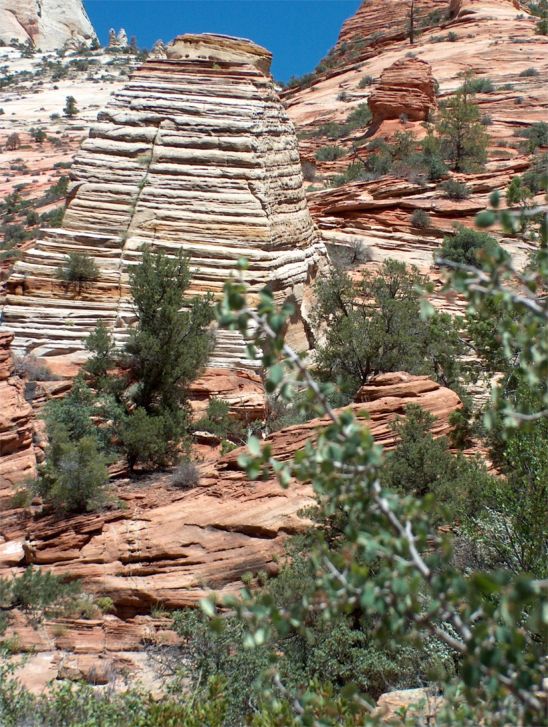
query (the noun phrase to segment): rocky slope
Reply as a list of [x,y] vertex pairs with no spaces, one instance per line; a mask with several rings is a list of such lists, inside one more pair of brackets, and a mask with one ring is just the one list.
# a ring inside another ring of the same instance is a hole
[[[413,45],[401,30],[405,3],[390,4],[391,27],[383,27],[380,19],[386,19],[386,3],[368,0],[346,24],[328,64],[320,64],[318,71],[301,86],[284,92],[284,101],[299,133],[301,157],[309,164],[309,198],[312,214],[327,242],[345,249],[361,241],[373,263],[390,256],[420,265],[426,272],[432,268],[432,254],[455,224],[473,225],[475,214],[486,207],[491,191],[505,189],[513,176],[527,171],[533,160],[519,135],[532,124],[546,119],[548,104],[548,39],[536,33],[536,18],[512,0],[470,0],[424,3],[431,22],[418,28]],[[464,72],[472,72],[476,78],[491,82],[492,90],[475,94],[490,140],[488,161],[484,172],[471,175],[451,175],[469,187],[470,197],[462,200],[450,200],[440,186],[447,177],[435,183],[421,180],[411,167],[403,176],[386,175],[333,188],[330,179],[345,170],[349,163],[369,158],[368,144],[383,139],[392,140],[397,132],[412,132],[418,140],[426,134],[420,117],[448,98],[462,84]],[[340,126],[359,105],[368,102],[374,115],[372,121],[334,139],[320,129],[330,121]],[[342,156],[334,161],[317,161],[317,150],[332,145],[339,147]],[[518,264],[523,261],[529,245],[513,238],[502,241],[516,254]],[[414,210],[424,210],[430,217],[428,226],[420,229],[411,223]],[[348,53],[349,44],[375,36],[375,41],[354,55]],[[437,88],[437,97],[432,99],[429,83],[430,73]]]
[[82,0],[0,0],[0,41],[7,44],[15,40],[24,44],[29,43],[34,47],[45,51],[59,49],[68,44],[75,46],[81,44],[90,45],[97,37],[84,8]]
[[[167,59],[146,62],[100,114],[72,168],[72,186],[62,229],[45,231],[17,264],[7,284],[7,303],[4,309],[4,328],[15,333],[14,348],[42,356],[77,353],[99,318],[105,320],[121,341],[133,316],[128,295],[128,268],[139,260],[141,246],[172,252],[182,249],[190,255],[194,271],[192,292],[218,292],[242,255],[250,260],[246,277],[253,295],[268,282],[279,302],[291,297],[301,306],[305,286],[319,264],[322,248],[308,211],[303,188],[296,138],[267,74],[271,55],[251,42],[212,36],[181,36],[169,47]],[[79,296],[70,296],[57,277],[57,270],[70,252],[84,252],[94,257],[100,269],[100,277]],[[244,346],[238,335],[223,331],[218,337],[213,363],[246,365]],[[303,348],[307,337],[299,314],[289,336]]]
[[[31,562],[71,578],[80,577],[87,592],[112,598],[116,610],[113,616],[76,621],[57,619],[34,633],[20,619],[9,633],[20,635],[20,649],[36,649],[32,661],[34,671],[24,673],[26,682],[38,688],[49,678],[92,678],[94,664],[99,675],[108,672],[107,664],[118,669],[121,664],[147,678],[153,678],[144,667],[146,639],[170,643],[165,624],[141,617],[159,604],[172,609],[192,605],[212,590],[221,594],[234,593],[241,585],[241,576],[262,570],[275,575],[286,537],[309,525],[298,513],[313,502],[309,486],[294,484],[284,491],[275,480],[250,482],[237,463],[240,450],[202,464],[199,486],[184,492],[171,485],[168,476],[117,485],[116,496],[124,506],[93,514],[62,518],[42,513],[38,507],[3,511],[0,533],[0,578],[18,572]],[[431,412],[437,419],[433,432],[437,437],[450,432],[449,416],[462,405],[455,393],[423,377],[397,373],[377,376],[359,392],[359,403],[350,406],[380,444],[389,449],[397,442],[389,424],[412,402]],[[306,424],[289,427],[273,434],[270,439],[274,456],[287,460],[328,422],[314,419]]]

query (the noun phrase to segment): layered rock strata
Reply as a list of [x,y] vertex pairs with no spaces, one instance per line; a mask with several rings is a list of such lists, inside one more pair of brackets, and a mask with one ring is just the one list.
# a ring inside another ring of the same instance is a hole
[[[16,266],[7,284],[7,303],[4,313],[4,327],[15,333],[14,347],[41,356],[81,353],[87,336],[100,318],[111,327],[120,342],[134,319],[128,284],[128,270],[140,260],[142,246],[174,254],[181,249],[190,256],[193,275],[190,293],[219,293],[239,258],[246,257],[250,264],[245,276],[252,297],[268,284],[279,302],[293,298],[297,310],[290,334],[300,347],[307,345],[300,312],[304,286],[313,274],[323,250],[307,208],[295,132],[279,100],[268,72],[271,54],[250,42],[221,36],[179,36],[168,49],[168,59],[147,61],[101,113],[73,166],[74,184],[61,230],[46,230]],[[80,295],[67,291],[58,278],[58,269],[71,251],[93,256],[101,272],[97,280],[84,288]],[[211,365],[246,365],[245,345],[238,333],[219,332]]]
[[90,44],[97,37],[84,8],[82,0],[0,0],[0,39],[7,45],[13,40],[23,43],[29,42],[36,48],[47,51],[63,48],[67,44]]
[[24,481],[30,478],[35,474],[36,460],[33,448],[32,408],[24,398],[24,384],[14,373],[13,362],[10,349],[10,344],[13,337],[10,333],[0,333],[0,505],[4,499],[9,500],[13,493],[13,485]]
[[372,124],[377,125],[387,119],[397,119],[404,114],[409,121],[423,121],[428,119],[429,115],[436,107],[436,98],[435,85],[430,64],[423,60],[416,58],[404,58],[400,59],[383,71],[380,81],[371,94],[368,102],[372,115]]
[[[226,593],[238,590],[243,573],[264,569],[274,572],[287,535],[309,526],[298,513],[313,502],[310,486],[294,483],[284,491],[275,480],[250,482],[237,463],[242,450],[235,451],[213,462],[203,462],[199,486],[183,492],[157,477],[143,487],[119,486],[116,495],[127,505],[122,509],[66,518],[48,516],[25,520],[15,511],[5,514],[2,534],[6,542],[0,542],[0,578],[18,566],[33,563],[51,568],[54,573],[83,578],[84,587],[92,592],[111,596],[121,615],[146,611],[158,601],[174,609],[194,604],[211,590]],[[375,377],[360,392],[360,402],[350,407],[370,430],[376,441],[388,448],[395,446],[397,439],[389,424],[404,413],[408,403],[419,404],[437,418],[433,431],[436,437],[451,431],[449,416],[462,405],[455,393],[423,377],[396,373]],[[317,419],[275,432],[269,439],[274,457],[287,461],[329,421]]]

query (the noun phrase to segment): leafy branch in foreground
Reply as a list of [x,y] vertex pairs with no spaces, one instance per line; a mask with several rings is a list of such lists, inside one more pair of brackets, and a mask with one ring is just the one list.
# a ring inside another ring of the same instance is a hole
[[[268,594],[253,595],[248,589],[227,602],[247,625],[244,645],[251,648],[264,644],[275,633],[306,632],[308,615],[319,614],[328,623],[357,609],[376,626],[373,635],[381,644],[388,641],[420,643],[433,636],[453,651],[458,663],[458,676],[447,682],[445,693],[447,708],[440,713],[440,724],[523,724],[542,720],[543,706],[538,695],[542,681],[542,596],[548,584],[525,575],[514,576],[507,571],[464,573],[453,565],[451,541],[437,534],[427,504],[412,497],[398,495],[382,486],[379,475],[384,453],[350,410],[334,411],[329,403],[327,387],[316,382],[299,356],[282,340],[285,324],[292,311],[289,304],[278,310],[269,291],[262,292],[257,310],[247,306],[245,285],[234,281],[225,286],[225,296],[218,309],[219,323],[253,338],[248,351],[254,357],[258,347],[262,347],[267,390],[290,400],[294,381],[306,385],[308,401],[304,404],[328,419],[329,424],[288,463],[273,458],[270,444],[263,445],[253,436],[248,441],[249,452],[238,460],[253,480],[268,477],[273,471],[284,488],[295,480],[312,484],[322,516],[327,519],[343,512],[340,549],[333,551],[320,537],[309,553],[316,575],[314,593],[304,596],[288,609],[276,605]],[[305,695],[289,694],[274,666],[273,699],[289,699],[294,705],[294,724],[337,724],[326,697],[311,685]],[[348,684],[344,694],[348,706],[361,716],[359,724],[373,723],[369,715],[372,706]],[[211,615],[216,611],[213,601],[205,601],[202,608]]]

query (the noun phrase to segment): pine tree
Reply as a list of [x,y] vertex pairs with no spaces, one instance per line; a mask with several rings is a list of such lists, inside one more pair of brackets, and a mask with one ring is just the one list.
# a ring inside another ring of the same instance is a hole
[[461,89],[441,107],[441,114],[436,129],[440,142],[443,156],[450,164],[453,170],[459,172],[472,172],[482,168],[487,160],[487,146],[490,138],[481,124],[479,107],[473,102],[473,96],[466,82]]

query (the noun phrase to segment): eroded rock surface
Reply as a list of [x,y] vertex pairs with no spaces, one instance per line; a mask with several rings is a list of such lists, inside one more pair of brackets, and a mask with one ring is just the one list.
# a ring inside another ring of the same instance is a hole
[[374,126],[388,119],[398,119],[403,115],[410,121],[422,121],[427,120],[431,112],[436,106],[435,87],[431,66],[425,61],[415,58],[402,58],[383,71],[379,84],[374,90],[369,98],[369,107],[373,116],[372,122]]
[[35,474],[36,462],[33,446],[32,408],[24,398],[24,384],[14,373],[13,362],[10,347],[13,336],[8,333],[0,333],[0,506],[13,495],[13,484],[24,482]]
[[[82,578],[84,587],[91,592],[112,597],[119,613],[129,615],[146,612],[158,601],[171,608],[192,605],[212,590],[222,593],[232,592],[240,587],[242,574],[263,569],[274,572],[287,535],[301,530],[309,524],[298,513],[313,502],[310,486],[294,483],[285,491],[274,481],[249,482],[237,462],[241,450],[235,450],[224,457],[202,464],[200,484],[189,492],[176,489],[167,476],[118,487],[116,494],[125,504],[124,508],[92,514],[69,517],[39,516],[23,519],[14,512],[5,514],[3,533],[6,542],[0,544],[0,577],[29,563],[45,566],[58,574]],[[361,402],[350,406],[358,417],[370,417],[363,424],[369,427],[376,441],[389,449],[397,443],[389,422],[404,414],[408,403],[417,403],[438,418],[433,430],[437,437],[450,432],[449,415],[461,406],[458,395],[426,378],[397,373],[375,377],[360,393]],[[269,439],[275,457],[286,461],[326,424],[328,420],[314,420],[275,432]]]
[[[268,282],[278,301],[294,299],[297,310],[288,338],[302,349],[308,345],[299,310],[304,286],[313,275],[323,249],[311,219],[305,199],[296,136],[267,73],[271,54],[248,41],[206,35],[178,37],[168,49],[168,59],[145,62],[122,91],[117,92],[98,119],[73,166],[74,185],[62,229],[46,231],[16,266],[7,284],[8,293],[3,326],[15,333],[14,347],[40,355],[79,354],[87,336],[100,319],[111,327],[120,342],[134,319],[128,285],[128,269],[139,262],[142,245],[172,254],[182,248],[190,256],[193,273],[191,292],[219,294],[240,256],[248,259],[249,267],[245,274],[252,298]],[[100,277],[79,295],[68,292],[57,278],[57,270],[71,251],[92,255],[100,269]],[[249,366],[240,334],[223,330],[218,336],[212,364]]]
[[53,50],[62,48],[67,44],[89,44],[97,37],[84,8],[82,0],[0,0],[0,40],[7,44],[14,40],[24,43],[30,42],[35,47],[44,50]]

